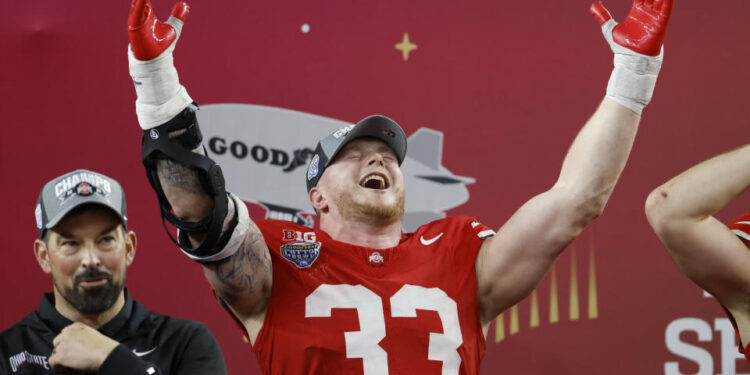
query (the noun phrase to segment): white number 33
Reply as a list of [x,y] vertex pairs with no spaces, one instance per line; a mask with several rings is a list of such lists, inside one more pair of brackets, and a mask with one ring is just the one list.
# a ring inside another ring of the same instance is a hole
[[[347,358],[363,358],[364,375],[388,375],[387,352],[378,344],[385,336],[385,322],[381,297],[362,285],[352,285],[342,284],[336,285],[322,284],[306,298],[306,317],[331,317],[331,310],[335,308],[356,309],[361,331],[344,332]],[[438,288],[427,288],[406,284],[390,298],[392,317],[417,317],[416,309],[436,311],[442,323],[444,333],[430,333],[428,356],[429,360],[442,361],[442,375],[458,375],[461,359],[457,351],[463,341],[459,323],[456,302]]]

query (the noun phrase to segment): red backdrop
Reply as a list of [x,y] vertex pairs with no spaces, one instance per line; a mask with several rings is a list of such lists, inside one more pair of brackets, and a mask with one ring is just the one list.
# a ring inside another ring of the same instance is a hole
[[[259,2],[194,0],[175,58],[184,84],[199,103],[252,103],[298,110],[353,122],[371,113],[384,113],[399,121],[409,135],[422,125],[445,132],[443,164],[456,174],[475,178],[468,202],[448,213],[473,215],[497,228],[526,200],[552,185],[571,140],[602,98],[613,60],[585,1],[397,1],[357,2],[337,0]],[[717,303],[681,275],[646,223],[642,208],[648,191],[700,160],[748,142],[750,62],[747,0],[726,0],[717,2],[678,1],[666,41],[665,61],[652,104],[646,110],[631,159],[605,212],[560,259],[555,268],[558,313],[555,318],[551,277],[544,280],[538,289],[536,305],[530,298],[518,305],[517,322],[511,310],[502,315],[502,336],[490,329],[483,373],[557,373],[660,374],[675,366],[683,373],[711,373],[730,373],[734,347]],[[130,227],[139,234],[140,246],[127,283],[132,295],[154,311],[204,321],[219,339],[231,374],[256,374],[257,366],[234,324],[214,301],[198,266],[179,253],[163,234],[154,197],[140,164],[140,132],[134,112],[134,91],[126,67],[126,21],[130,1],[68,2],[40,0],[31,2],[5,1],[0,16],[0,105],[3,117],[1,145],[4,251],[0,267],[0,329],[7,328],[37,306],[41,293],[51,290],[51,279],[38,268],[31,251],[36,232],[33,211],[40,188],[48,179],[78,167],[96,170],[118,179],[127,191]],[[747,210],[750,200],[747,194],[718,215],[725,221]],[[416,47],[406,61],[394,46],[406,32]],[[623,18],[631,5],[626,0],[610,0],[606,3],[618,20]],[[682,349],[668,349],[669,340],[696,347],[690,356]],[[173,3],[155,3],[157,14],[165,19]],[[737,372],[750,372],[750,365],[736,360]]]

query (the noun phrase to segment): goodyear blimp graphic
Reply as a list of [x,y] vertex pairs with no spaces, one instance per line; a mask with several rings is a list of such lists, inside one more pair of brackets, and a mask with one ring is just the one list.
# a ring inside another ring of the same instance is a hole
[[[352,124],[344,121],[292,110],[251,104],[209,104],[201,107],[198,116],[209,155],[221,165],[227,181],[227,189],[246,201],[258,204],[266,208],[266,218],[287,220],[310,226],[314,223],[305,185],[305,173],[317,141],[335,130]],[[465,203],[469,196],[466,185],[476,181],[472,178],[455,175],[442,165],[443,133],[423,126],[408,137],[408,151],[402,166],[406,189],[406,199],[403,226],[406,231],[412,231],[422,224],[445,217],[445,211]]]

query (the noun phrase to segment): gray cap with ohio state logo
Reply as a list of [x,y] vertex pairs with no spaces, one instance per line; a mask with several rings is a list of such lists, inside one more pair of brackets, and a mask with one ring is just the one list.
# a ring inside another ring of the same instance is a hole
[[335,131],[318,142],[314,155],[308,166],[306,177],[306,183],[308,192],[317,185],[325,169],[346,144],[357,138],[366,137],[376,138],[384,142],[394,153],[400,166],[403,162],[407,149],[407,139],[403,130],[396,122],[387,117],[380,115],[372,115],[363,119],[356,124],[346,126]]
[[40,193],[35,212],[36,222],[40,238],[44,236],[46,230],[54,227],[73,209],[84,204],[99,204],[112,210],[122,222],[126,228],[127,216],[124,192],[117,181],[99,173],[80,169],[55,178],[45,184]]

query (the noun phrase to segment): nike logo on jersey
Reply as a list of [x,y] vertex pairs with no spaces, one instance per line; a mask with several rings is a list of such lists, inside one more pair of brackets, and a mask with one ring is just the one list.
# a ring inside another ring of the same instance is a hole
[[157,347],[155,347],[150,350],[143,352],[139,352],[134,349],[133,348],[133,352],[136,356],[141,357],[149,354],[155,351]]
[[420,241],[423,245],[428,246],[430,245],[439,239],[443,234],[443,232],[440,233],[440,234],[428,240],[427,240],[422,236],[420,236]]

